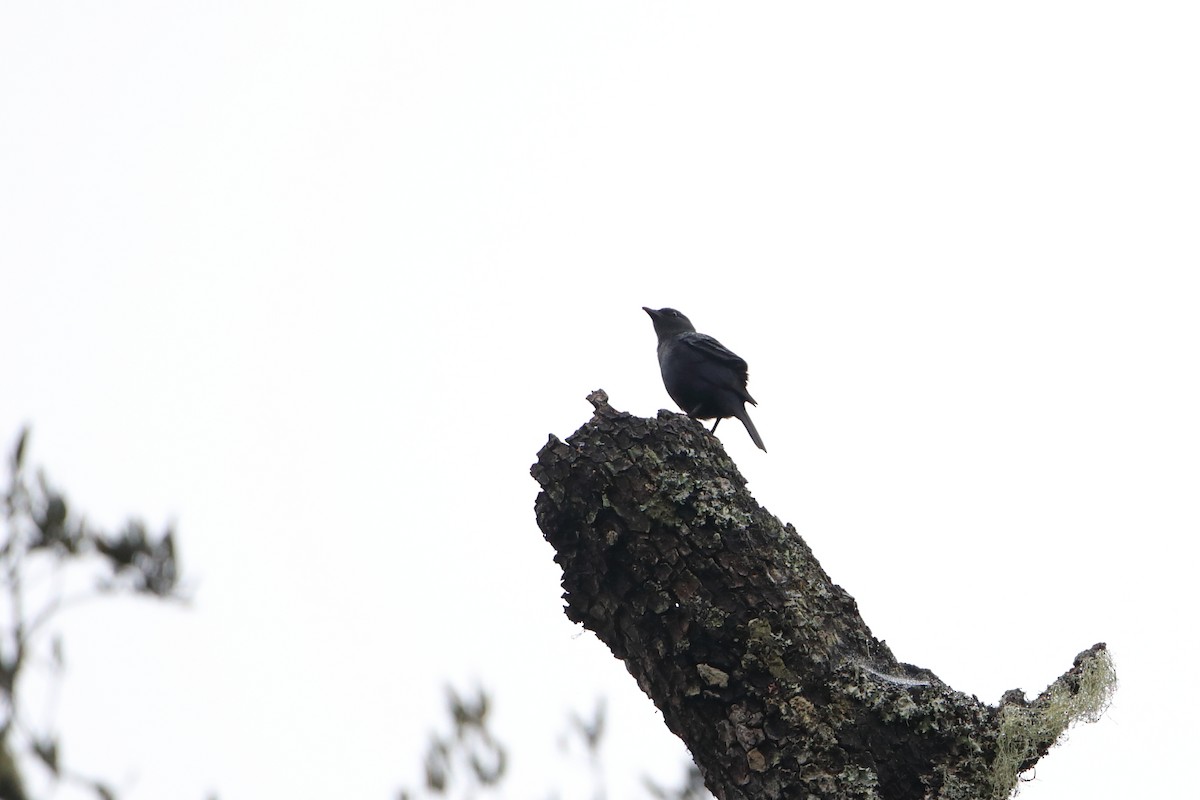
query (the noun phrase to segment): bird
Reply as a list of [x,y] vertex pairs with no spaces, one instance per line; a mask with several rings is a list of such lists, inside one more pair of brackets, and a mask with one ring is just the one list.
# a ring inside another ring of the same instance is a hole
[[712,434],[722,418],[735,417],[742,422],[754,443],[766,453],[766,448],[747,412],[745,403],[758,405],[747,390],[748,364],[713,337],[697,332],[687,316],[672,308],[653,309],[642,307],[652,320],[658,339],[657,352],[660,369],[666,390],[677,405],[691,418],[705,420],[715,418]]

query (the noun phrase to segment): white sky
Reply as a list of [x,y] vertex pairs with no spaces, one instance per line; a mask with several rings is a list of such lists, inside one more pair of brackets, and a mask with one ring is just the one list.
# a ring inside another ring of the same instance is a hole
[[[21,423],[33,424],[32,455],[95,521],[114,526],[130,513],[178,523],[183,562],[196,591],[191,610],[125,602],[79,609],[63,620],[70,671],[55,707],[69,765],[112,779],[125,799],[385,798],[417,779],[426,732],[441,722],[441,684],[478,678],[498,692],[497,732],[515,746],[514,796],[543,796],[558,777],[545,765],[570,708],[586,712],[600,693],[614,702],[609,758],[616,772],[677,778],[681,752],[619,663],[561,615],[557,570],[535,524],[529,466],[550,431],[566,437],[589,417],[586,392],[603,386],[616,407],[647,416],[666,406],[645,306],[674,305],[749,361],[765,456],[733,421],[719,433],[762,503],[795,526],[895,653],[990,703],[1015,685],[1036,694],[1093,641],[1110,643],[1122,684],[1110,713],[1042,761],[1024,799],[1180,796],[1193,790],[1195,692],[1177,687],[1198,661],[1194,566],[1200,471],[1200,242],[1200,14],[1191,3],[716,3],[206,2],[10,3],[0,7],[0,432],[6,452]],[[627,776],[611,796],[635,797]]]

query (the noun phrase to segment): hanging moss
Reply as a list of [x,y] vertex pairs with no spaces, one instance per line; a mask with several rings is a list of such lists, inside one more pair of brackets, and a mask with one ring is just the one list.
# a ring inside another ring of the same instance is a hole
[[1106,648],[1087,652],[1091,658],[1078,657],[1073,671],[1056,680],[1033,704],[1009,703],[1000,708],[996,755],[993,764],[993,800],[1005,800],[1018,785],[1020,774],[1056,743],[1069,728],[1076,723],[1097,721],[1108,707],[1117,686],[1117,679],[1111,657]]

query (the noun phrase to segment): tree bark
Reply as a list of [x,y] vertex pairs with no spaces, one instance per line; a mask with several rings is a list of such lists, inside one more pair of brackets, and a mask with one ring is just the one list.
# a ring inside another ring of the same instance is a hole
[[596,409],[593,418],[564,442],[551,435],[531,472],[542,488],[536,502],[537,520],[562,569],[566,616],[594,632],[622,661],[691,752],[711,792],[721,800],[776,798],[873,798],[884,800],[1003,798],[1072,721],[1101,714],[1116,683],[1104,643],[1080,653],[1073,666],[1032,703],[1014,689],[994,708],[947,686],[930,671],[897,661],[886,645],[871,634],[851,596],[830,580],[798,533],[757,505],[718,440],[692,419],[663,411],[653,420],[613,410],[602,390],[588,397]]

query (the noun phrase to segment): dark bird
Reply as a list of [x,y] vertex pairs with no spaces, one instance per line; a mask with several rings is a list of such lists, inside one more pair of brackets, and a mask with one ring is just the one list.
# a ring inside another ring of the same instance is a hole
[[721,419],[734,416],[742,422],[755,444],[765,452],[766,448],[747,412],[745,402],[758,405],[747,390],[748,364],[713,337],[696,332],[689,319],[680,312],[671,308],[653,309],[642,307],[652,319],[658,339],[657,353],[662,376],[667,392],[678,406],[690,417],[703,420],[716,418],[712,429],[714,433]]

